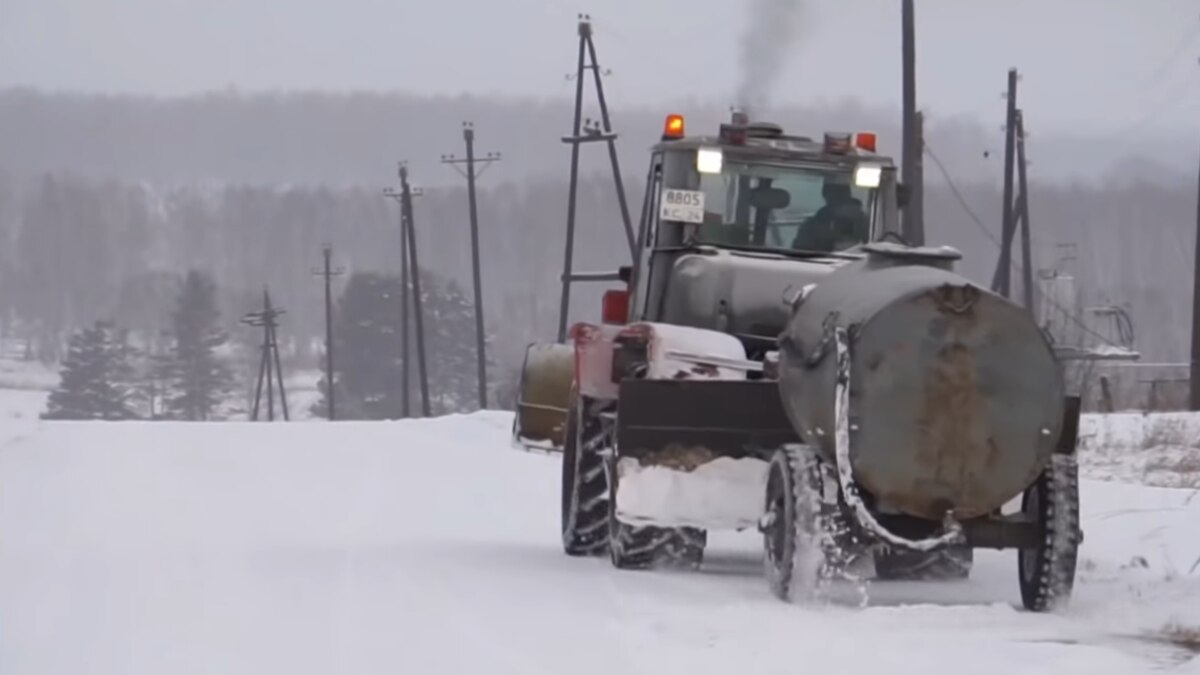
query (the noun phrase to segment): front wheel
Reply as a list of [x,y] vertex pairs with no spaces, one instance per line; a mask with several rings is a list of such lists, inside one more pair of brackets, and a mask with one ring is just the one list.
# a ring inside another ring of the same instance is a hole
[[1047,468],[1024,494],[1022,501],[1022,513],[1038,525],[1038,545],[1034,548],[1020,549],[1018,553],[1018,566],[1020,590],[1024,607],[1029,610],[1038,612],[1051,611],[1068,601],[1073,589],[1079,547],[1081,539],[1077,462],[1075,456],[1055,454]]
[[566,425],[562,458],[561,497],[561,533],[564,552],[572,556],[600,555],[608,545],[608,485],[603,456],[604,444],[603,421],[598,414],[598,403],[572,392]]
[[826,548],[825,538],[821,537],[821,523],[823,476],[821,461],[813,450],[806,446],[789,446],[776,451],[769,465],[763,527],[766,574],[771,593],[787,602],[806,602],[815,598],[824,568]]

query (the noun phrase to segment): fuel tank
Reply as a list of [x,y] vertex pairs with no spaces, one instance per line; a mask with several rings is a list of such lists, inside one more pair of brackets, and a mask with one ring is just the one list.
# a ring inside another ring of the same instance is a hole
[[790,316],[788,298],[807,284],[819,281],[848,260],[835,258],[796,259],[769,252],[752,252],[706,248],[700,252],[681,255],[671,268],[660,320],[666,323],[744,335],[753,335],[774,338],[783,330]]
[[779,383],[784,409],[799,435],[834,463],[836,356],[833,327],[847,328],[850,358],[849,424],[850,460],[855,481],[880,511],[940,520],[948,510],[961,520],[986,515],[1021,493],[1041,473],[1059,437],[1064,409],[1064,380],[1052,347],[1028,311],[1002,297],[978,286],[953,271],[957,250],[876,243],[864,247],[867,257],[834,270],[798,301],[780,341]]

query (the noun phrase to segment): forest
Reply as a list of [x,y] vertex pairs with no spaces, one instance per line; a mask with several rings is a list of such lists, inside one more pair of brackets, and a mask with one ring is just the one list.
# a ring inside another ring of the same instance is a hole
[[[438,161],[443,153],[462,155],[459,120],[474,120],[479,152],[502,150],[504,158],[479,180],[483,291],[493,384],[511,379],[527,342],[554,337],[565,231],[569,151],[559,138],[570,131],[570,108],[559,103],[330,94],[244,96],[226,93],[177,100],[75,96],[12,90],[0,94],[0,273],[2,335],[31,340],[30,358],[59,362],[73,333],[107,319],[149,342],[167,330],[180,281],[187,270],[199,270],[213,278],[221,314],[229,333],[247,332],[236,319],[258,308],[264,287],[286,312],[278,333],[289,367],[317,370],[324,337],[322,283],[316,272],[325,243],[347,274],[335,281],[339,295],[353,272],[397,273],[400,243],[397,205],[381,191],[395,182],[396,161],[407,160],[423,193],[415,202],[419,263],[439,283],[455,283],[472,300],[465,182]],[[1187,359],[1196,200],[1193,176],[1129,151],[1106,170],[1079,177],[1047,170],[1051,149],[1073,145],[1037,137],[1031,142],[1030,205],[1036,270],[1075,273],[1083,299],[1077,320],[1088,325],[1090,340],[1109,335],[1107,325],[1082,311],[1091,305],[1116,304],[1128,309],[1143,362],[1182,363]],[[978,281],[989,284],[997,257],[1001,199],[998,159],[983,160],[980,150],[1002,142],[969,121],[951,120],[931,128],[925,165],[927,239],[962,250],[961,270]],[[627,261],[608,158],[600,146],[588,147],[580,185],[576,268],[607,271]],[[642,109],[615,119],[621,134],[621,168],[634,219],[640,209],[646,148],[655,141],[660,116]],[[806,132],[871,126],[881,132],[881,150],[895,153],[896,126],[885,113],[850,106],[843,109],[781,111],[780,120],[802,120]],[[594,318],[603,284],[574,292],[572,319]],[[715,125],[722,112],[703,107],[688,124]],[[454,405],[470,410],[470,396]]]

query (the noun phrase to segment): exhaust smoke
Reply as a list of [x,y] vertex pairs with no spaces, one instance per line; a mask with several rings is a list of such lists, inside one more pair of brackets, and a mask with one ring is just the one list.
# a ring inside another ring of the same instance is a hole
[[786,53],[799,36],[802,0],[752,0],[748,3],[750,11],[749,21],[739,43],[740,79],[737,95],[738,105],[751,119],[767,105],[769,97],[783,68]]

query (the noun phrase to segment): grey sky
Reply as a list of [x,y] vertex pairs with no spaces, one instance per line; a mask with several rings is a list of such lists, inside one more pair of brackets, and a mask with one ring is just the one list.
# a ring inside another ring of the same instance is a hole
[[[614,71],[608,83],[614,103],[677,105],[690,97],[727,105],[738,85],[737,43],[750,0],[698,3],[691,0],[596,0],[568,4],[551,0],[441,0],[420,4],[407,0],[0,0],[0,84],[99,92],[133,92],[172,95],[236,86],[245,89],[396,89],[452,95],[468,92],[566,98],[573,89],[563,76],[573,66],[575,9],[585,6],[595,19],[601,63]],[[1131,128],[1188,132],[1193,146],[1200,105],[1200,8],[1194,0],[918,0],[920,100],[934,116],[969,114],[1000,123],[1005,72],[1010,65],[1023,70],[1021,101],[1032,128],[1112,135]],[[772,100],[779,103],[855,97],[868,104],[899,105],[899,0],[806,0],[801,13],[802,27]]]

